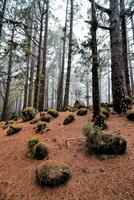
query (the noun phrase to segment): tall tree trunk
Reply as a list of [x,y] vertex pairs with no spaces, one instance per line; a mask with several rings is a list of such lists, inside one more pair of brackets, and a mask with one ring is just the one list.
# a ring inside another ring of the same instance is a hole
[[[30,71],[29,86],[29,91],[28,102],[28,106],[33,106],[33,92],[34,80],[33,82],[34,74],[35,60],[35,59],[33,55],[31,57],[30,67]],[[33,41],[32,46],[32,52],[34,55],[35,51],[35,45]],[[34,30],[33,39],[35,39],[36,30],[35,32]]]
[[6,8],[6,6],[7,0],[4,0],[2,9],[0,13],[0,41],[1,39],[2,33],[3,21]]
[[46,58],[47,52],[47,48],[48,32],[48,28],[49,12],[49,0],[47,0],[46,5],[46,9],[45,24],[44,38],[43,53],[43,63],[41,75],[40,85],[39,96],[39,105],[38,107],[39,111],[43,111],[44,109],[44,103],[45,93],[45,89],[46,73],[46,65],[47,61]]
[[122,37],[122,41],[123,57],[123,62],[124,68],[125,78],[126,92],[128,96],[132,96],[131,95],[130,81],[129,74],[128,61],[128,57],[127,52],[128,54],[127,47],[127,33],[126,22],[125,9],[125,5],[124,0],[120,0],[120,4],[121,16],[121,25]]
[[131,15],[131,22],[132,26],[133,38],[133,45],[134,43],[134,22],[133,15]]
[[47,76],[46,86],[46,90],[45,97],[46,97],[45,100],[45,110],[49,109],[48,108],[48,100],[49,96],[48,98],[49,95],[48,90],[49,90],[48,86],[49,88],[49,80]]
[[113,102],[113,106],[114,110],[118,113],[123,113],[127,111],[125,100],[125,87],[124,70],[122,54],[122,43],[120,29],[120,18],[118,6],[118,1],[116,0],[110,0],[110,7],[111,11],[110,18],[110,29],[111,27],[110,33],[111,47],[111,51],[112,77],[112,84]]
[[86,80],[86,98],[87,104],[86,102],[88,108],[89,104],[89,80]]
[[110,70],[108,65],[108,78],[107,76],[108,80],[108,102],[109,104],[111,99],[110,96],[111,96],[110,91],[110,84],[111,86],[110,77]]
[[40,77],[41,63],[41,53],[42,39],[43,25],[43,16],[44,16],[42,12],[41,14],[40,26],[39,41],[38,53],[37,68],[36,74],[35,85],[34,98],[34,102],[33,104],[35,109],[38,109],[38,105],[39,91]]
[[100,113],[100,105],[99,98],[100,100],[99,91],[99,83],[98,70],[99,64],[98,60],[97,45],[96,33],[97,31],[97,21],[96,17],[95,2],[96,1],[92,0],[92,7],[91,5],[92,9],[92,15],[91,32],[92,38],[91,42],[92,56],[92,90],[93,106],[93,117],[96,121],[96,117],[97,119]]
[[64,108],[68,106],[69,102],[69,93],[70,85],[71,71],[72,55],[72,44],[73,28],[73,23],[74,11],[74,7],[73,3],[74,4],[73,0],[71,0],[71,5],[70,20],[70,25],[69,40],[69,45],[68,58],[68,62],[67,73],[66,82],[65,91],[64,102],[64,106],[63,106]]
[[27,59],[27,63],[26,72],[26,76],[24,88],[24,98],[23,109],[27,107],[28,103],[28,87],[29,73],[29,66],[30,60],[29,55],[26,55]]
[[11,82],[12,66],[12,59],[13,53],[13,49],[14,35],[15,29],[14,25],[12,29],[11,42],[10,51],[9,55],[8,68],[8,73],[6,87],[5,94],[4,103],[2,115],[2,120],[6,120],[8,116],[8,106],[9,102],[10,88]]
[[64,77],[64,72],[65,60],[66,44],[67,29],[67,25],[68,9],[68,0],[67,1],[66,10],[65,21],[64,32],[63,43],[62,58],[62,64],[60,73],[58,85],[57,96],[57,109],[58,111],[62,111],[63,107],[63,93]]

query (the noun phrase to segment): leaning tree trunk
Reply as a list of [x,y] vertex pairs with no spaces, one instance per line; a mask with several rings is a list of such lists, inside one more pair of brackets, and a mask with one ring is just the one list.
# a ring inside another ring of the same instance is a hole
[[69,40],[69,44],[68,59],[68,64],[67,71],[66,84],[65,89],[64,104],[63,106],[64,108],[68,106],[69,102],[69,95],[70,83],[71,71],[72,55],[72,41],[73,29],[73,25],[74,9],[73,0],[71,0],[71,6],[70,21],[70,25]]
[[63,45],[62,60],[62,64],[60,73],[58,85],[57,96],[57,109],[58,111],[62,111],[63,107],[63,92],[64,76],[64,72],[65,60],[66,44],[67,28],[67,24],[68,8],[68,0],[67,1],[66,9],[65,24],[64,30]]
[[125,9],[125,5],[124,0],[120,0],[120,4],[121,16],[121,25],[122,37],[122,41],[123,57],[123,62],[124,68],[125,78],[126,92],[128,96],[131,96],[130,78],[129,75],[128,60],[128,56],[127,52],[128,54],[127,47],[127,33],[126,22]]
[[46,5],[46,9],[45,24],[44,38],[43,53],[43,63],[41,75],[40,85],[39,96],[39,105],[38,107],[39,111],[43,111],[44,109],[44,105],[45,93],[45,89],[46,73],[46,65],[47,61],[46,58],[47,52],[47,48],[48,32],[48,28],[49,12],[49,0],[47,0]]
[[41,51],[42,39],[43,25],[43,16],[44,16],[42,12],[41,14],[40,27],[39,42],[38,53],[37,68],[36,74],[35,85],[34,97],[34,101],[33,105],[35,109],[38,109],[38,103],[39,91],[40,77],[41,63]]
[[111,59],[112,77],[112,84],[113,102],[113,107],[116,112],[120,114],[126,112],[127,108],[126,109],[125,96],[125,86],[124,71],[122,53],[122,45],[120,27],[120,19],[118,5],[118,1],[116,0],[110,0],[110,7],[111,11],[110,18],[110,31],[111,49]]
[[8,109],[9,99],[10,91],[11,79],[12,69],[12,65],[13,49],[13,45],[14,37],[15,27],[13,26],[11,38],[11,43],[9,56],[8,67],[8,73],[6,87],[5,94],[4,103],[2,115],[2,120],[6,120],[8,117]]
[[7,0],[4,0],[2,10],[0,12],[0,41],[1,39],[2,33],[3,21],[6,8],[6,6]]

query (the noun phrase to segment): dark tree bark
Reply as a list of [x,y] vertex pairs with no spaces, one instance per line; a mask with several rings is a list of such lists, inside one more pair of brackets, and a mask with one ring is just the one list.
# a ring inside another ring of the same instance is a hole
[[111,11],[110,18],[110,31],[111,49],[111,61],[112,67],[111,65],[112,71],[112,84],[113,102],[113,107],[116,112],[120,114],[126,112],[127,108],[126,109],[125,96],[125,86],[124,71],[122,53],[122,43],[120,29],[120,21],[118,5],[118,1],[116,0],[110,0],[110,7]]
[[48,33],[48,29],[49,13],[49,0],[47,0],[46,5],[46,9],[45,24],[44,38],[43,53],[43,63],[40,82],[39,98],[39,105],[38,107],[39,111],[43,111],[44,109],[44,105],[45,93],[45,89],[46,73],[46,65],[47,61],[46,59],[47,51],[47,47]]
[[64,32],[63,43],[62,58],[62,64],[60,73],[59,78],[58,86],[57,95],[57,109],[58,111],[62,111],[63,107],[63,92],[64,76],[64,72],[65,60],[66,44],[67,28],[67,24],[68,8],[68,0],[67,1],[66,10],[65,21]]
[[99,64],[98,60],[97,45],[96,33],[97,31],[97,21],[96,17],[95,2],[96,1],[92,0],[91,4],[92,10],[92,14],[91,31],[92,38],[91,42],[92,56],[92,90],[93,106],[93,117],[94,119],[99,116],[100,112],[100,105],[99,98],[100,100],[99,91],[99,83],[98,70]]
[[37,67],[36,75],[35,84],[34,98],[34,102],[33,105],[35,109],[38,109],[38,105],[39,91],[40,78],[41,66],[41,51],[42,41],[43,25],[44,9],[43,9],[41,13],[40,25],[39,38],[39,43],[38,52]]
[[74,10],[74,4],[73,0],[71,0],[71,5],[70,20],[70,26],[69,39],[69,43],[68,58],[68,64],[67,71],[66,82],[65,91],[64,102],[64,106],[63,106],[64,108],[68,106],[69,102],[69,95],[70,83],[71,71],[72,55],[72,42],[73,30],[73,26]]
[[1,39],[2,33],[3,21],[6,8],[6,6],[7,0],[4,0],[3,4],[2,9],[0,12],[0,41]]
[[127,33],[126,22],[125,9],[125,5],[124,0],[120,0],[120,4],[121,16],[121,25],[122,37],[122,41],[123,57],[123,62],[124,68],[125,78],[126,92],[128,96],[131,96],[130,78],[129,75],[128,60],[128,57],[127,52],[128,54],[127,45]]
[[8,117],[8,108],[9,100],[10,90],[11,80],[12,68],[12,64],[13,50],[13,46],[14,36],[15,28],[13,25],[11,38],[10,51],[9,55],[8,68],[8,73],[6,86],[5,95],[3,108],[2,115],[1,119],[4,120],[6,120]]

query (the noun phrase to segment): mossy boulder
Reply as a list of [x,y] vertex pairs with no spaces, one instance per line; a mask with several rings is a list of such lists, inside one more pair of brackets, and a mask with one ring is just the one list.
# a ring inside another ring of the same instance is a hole
[[83,108],[85,108],[85,104],[84,103],[77,100],[77,102],[76,100],[73,107],[78,109]]
[[36,132],[38,133],[43,132],[43,131],[46,127],[46,123],[42,121],[40,121],[37,123]]
[[13,135],[19,132],[22,128],[19,126],[15,124],[11,124],[13,125],[10,125],[10,127],[8,131],[7,130],[7,134],[8,136]]
[[48,151],[46,145],[43,143],[39,142],[35,145],[34,146],[32,149],[33,157],[37,159],[37,160],[41,160],[47,157],[48,153]]
[[86,141],[86,145],[88,152],[98,155],[113,155],[117,154],[121,155],[125,153],[126,149],[127,143],[122,137],[114,135],[110,134],[112,135],[103,134],[99,134],[99,136],[98,134],[95,141],[93,138],[94,137],[88,137]]
[[41,114],[41,119],[40,117],[41,121],[48,122],[50,122],[52,118],[52,115],[48,114],[44,113],[46,114],[42,113]]
[[108,109],[104,108],[101,108],[101,112],[106,118],[106,120],[109,116],[109,112]]
[[29,121],[33,119],[34,117],[35,119],[36,114],[37,116],[38,111],[32,107],[26,107],[22,112],[22,117],[24,121]]
[[127,119],[131,120],[129,121],[134,121],[134,110],[128,110],[126,114]]
[[55,118],[58,117],[59,114],[58,111],[57,111],[53,109],[49,109],[47,113],[51,115],[51,116]]
[[37,137],[33,137],[33,138],[29,140],[28,144],[29,150],[33,150],[32,149],[35,145],[39,143],[39,138]]
[[77,111],[77,115],[82,116],[86,115],[88,111],[86,108],[82,108]]
[[39,183],[37,184],[42,186],[53,187],[58,186],[68,181],[68,180],[70,176],[70,171],[67,165],[66,164],[53,161],[46,161],[44,162],[40,165],[39,166],[36,170],[35,178],[36,176],[36,182]]
[[70,114],[72,115],[68,115],[65,119],[63,123],[65,125],[72,123],[75,119],[74,115]]

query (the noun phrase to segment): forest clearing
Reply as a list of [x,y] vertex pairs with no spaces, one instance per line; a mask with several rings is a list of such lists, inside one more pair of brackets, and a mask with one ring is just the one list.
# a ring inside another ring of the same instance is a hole
[[[76,121],[65,127],[62,123],[63,119],[68,115],[68,112],[64,113],[60,113],[59,117],[51,121],[48,126],[51,130],[43,134],[37,134],[33,128],[36,125],[32,125],[28,122],[23,123],[17,122],[23,127],[20,133],[10,138],[6,136],[6,130],[0,130],[1,133],[0,138],[0,156],[1,160],[0,171],[0,193],[1,191],[0,199],[20,200],[23,199],[41,200],[46,199],[52,200],[67,199],[73,200],[77,199],[82,200],[93,199],[104,200],[134,200],[134,195],[133,191],[134,185],[134,137],[133,130],[134,122],[130,122],[124,117],[116,115],[111,115],[107,122],[109,129],[105,132],[120,134],[127,140],[127,152],[122,156],[118,156],[108,159],[98,159],[95,155],[90,156],[85,154],[85,149],[83,140],[82,127],[85,121],[91,121],[91,113],[89,113],[85,116],[76,116]],[[43,161],[36,160],[28,156],[28,149],[27,142],[34,136],[38,136],[42,142],[44,142],[48,146],[49,154],[49,159],[67,163],[71,172],[71,177],[67,184],[64,185],[57,188],[41,188],[36,185],[35,176],[36,167]],[[75,140],[70,140],[68,148],[66,145],[66,141],[71,138]],[[77,140],[77,137],[82,139]]]
[[134,0],[11,0],[0,0],[0,7],[0,200],[134,200]]

